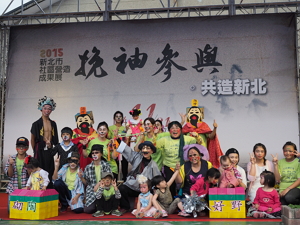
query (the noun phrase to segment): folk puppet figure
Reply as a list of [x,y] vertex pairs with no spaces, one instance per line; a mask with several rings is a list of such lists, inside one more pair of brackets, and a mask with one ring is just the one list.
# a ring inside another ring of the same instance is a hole
[[83,153],[83,149],[85,149],[89,142],[91,140],[97,137],[97,133],[95,129],[94,131],[93,125],[94,123],[94,119],[92,111],[86,111],[86,107],[80,107],[80,112],[75,115],[75,119],[77,127],[77,128],[73,129],[73,137],[72,142],[77,145],[80,155],[80,166],[84,171],[85,166],[91,163],[92,160],[89,158],[84,158]]
[[220,164],[219,161],[219,157],[223,155],[216,132],[217,126],[218,126],[216,122],[214,121],[213,125],[214,129],[212,131],[209,127],[204,121],[203,123],[204,115],[204,107],[202,107],[198,106],[198,100],[194,99],[191,102],[191,107],[186,108],[186,116],[187,120],[185,125],[183,127],[182,131],[184,134],[188,134],[192,136],[196,136],[196,138],[201,138],[202,140],[201,145],[202,145],[208,149],[209,155],[210,160],[214,167],[219,168]]

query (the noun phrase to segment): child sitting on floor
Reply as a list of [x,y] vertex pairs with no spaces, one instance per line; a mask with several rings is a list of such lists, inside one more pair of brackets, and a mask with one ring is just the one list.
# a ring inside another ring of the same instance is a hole
[[268,171],[264,170],[260,175],[260,184],[265,186],[258,188],[258,189],[256,193],[256,196],[253,202],[253,206],[251,207],[250,208],[248,212],[249,216],[253,216],[255,218],[281,218],[281,205],[279,196],[275,188],[274,189],[275,183],[275,176],[273,172]]
[[182,203],[179,198],[177,198],[173,201],[172,195],[169,188],[175,180],[179,172],[180,166],[179,162],[176,165],[175,171],[170,180],[167,183],[164,177],[160,175],[153,177],[152,181],[152,185],[155,189],[155,193],[153,199],[153,203],[154,207],[160,211],[162,216],[163,217],[167,217],[169,213],[170,214],[174,213],[177,208],[177,207],[182,211],[178,213],[178,215],[186,217],[191,215],[189,214],[188,214],[184,211]]
[[114,178],[113,174],[110,172],[102,172],[101,175],[101,180],[95,185],[94,189],[96,197],[97,201],[96,199],[97,211],[92,216],[97,217],[104,216],[104,214],[110,214],[116,216],[120,216],[123,214],[118,210],[119,202],[120,197],[121,199],[121,194],[117,186],[116,180]]
[[157,218],[160,216],[159,211],[156,210],[152,205],[152,200],[153,196],[150,191],[151,189],[151,181],[147,179],[148,178],[143,175],[138,175],[137,177],[137,181],[138,181],[141,193],[140,193],[138,197],[137,208],[132,211],[132,214],[136,216],[137,218],[148,217],[152,217]]
[[29,155],[29,156],[26,157],[24,161],[25,166],[27,169],[28,173],[30,173],[30,176],[24,189],[35,190],[46,190],[47,187],[50,181],[48,177],[48,172],[40,168],[39,161]]

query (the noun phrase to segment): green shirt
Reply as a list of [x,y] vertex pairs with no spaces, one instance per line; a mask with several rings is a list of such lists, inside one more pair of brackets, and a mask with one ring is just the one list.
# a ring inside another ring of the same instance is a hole
[[[284,190],[292,184],[299,178],[300,178],[300,163],[298,162],[298,158],[296,158],[291,162],[287,162],[286,159],[282,159],[278,161],[278,168],[280,175],[280,182],[279,191],[283,191]],[[300,188],[300,186],[297,187]]]
[[107,161],[110,165],[111,169],[113,173],[118,174],[118,170],[116,162],[114,158],[113,160],[112,153],[110,153],[110,161],[107,160],[108,153],[107,146],[108,142],[109,144],[109,140],[107,139],[103,142],[101,141],[97,138],[94,139],[90,141],[86,150],[88,155],[91,151],[91,149],[94,144],[98,144],[103,145],[103,156]]
[[24,164],[24,160],[20,160],[17,156],[16,159],[16,166],[18,178],[18,189],[22,189],[21,181],[22,171]]
[[96,182],[99,182],[101,179],[101,165],[95,165],[95,170]]
[[73,172],[71,172],[69,166],[66,173],[66,180],[65,182],[68,187],[69,190],[73,190],[75,186],[74,184],[75,184],[76,177],[77,171]]
[[[113,126],[109,126],[109,129],[108,138],[110,138],[110,139],[114,137],[114,135],[113,131],[117,129],[119,129],[118,132],[118,134],[122,134],[123,132],[124,131],[125,131],[125,127],[124,126],[118,127],[115,125],[111,125]],[[125,134],[127,132],[123,133]]]
[[[177,162],[180,162],[178,148],[179,150],[179,145],[180,139],[172,139],[169,135],[158,140],[156,143],[157,152],[154,154],[152,154],[152,158],[155,162],[154,158],[159,157],[156,155],[161,154],[160,158],[161,160],[162,158],[162,164],[171,168],[175,168]],[[196,143],[196,139],[194,137],[186,136],[184,134],[184,145],[194,144]],[[160,169],[161,169],[160,165],[157,163]],[[161,161],[159,159],[159,164],[160,162]]]

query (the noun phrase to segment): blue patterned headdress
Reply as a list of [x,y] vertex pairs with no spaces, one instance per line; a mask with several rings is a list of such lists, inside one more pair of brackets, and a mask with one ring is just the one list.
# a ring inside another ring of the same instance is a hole
[[38,103],[37,106],[38,104],[38,109],[41,110],[42,110],[43,106],[46,105],[51,105],[52,109],[52,111],[54,111],[56,107],[56,104],[52,98],[45,96],[43,98],[39,99]]

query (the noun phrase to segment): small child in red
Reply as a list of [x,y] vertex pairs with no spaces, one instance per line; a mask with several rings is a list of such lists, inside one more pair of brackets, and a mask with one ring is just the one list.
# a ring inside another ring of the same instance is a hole
[[265,171],[261,173],[260,177],[260,181],[261,185],[265,185],[262,187],[257,189],[256,196],[253,202],[253,206],[249,209],[250,215],[256,218],[281,218],[281,205],[279,196],[275,188],[274,189],[275,183],[275,178],[274,173],[273,173],[269,171]]
[[214,185],[218,183],[220,177],[220,173],[218,169],[214,168],[210,168],[207,172],[205,176],[206,177],[201,177],[201,178],[197,180],[195,184],[193,184],[190,190],[191,195],[193,195],[195,194],[199,196],[208,194],[208,191],[211,185]]

